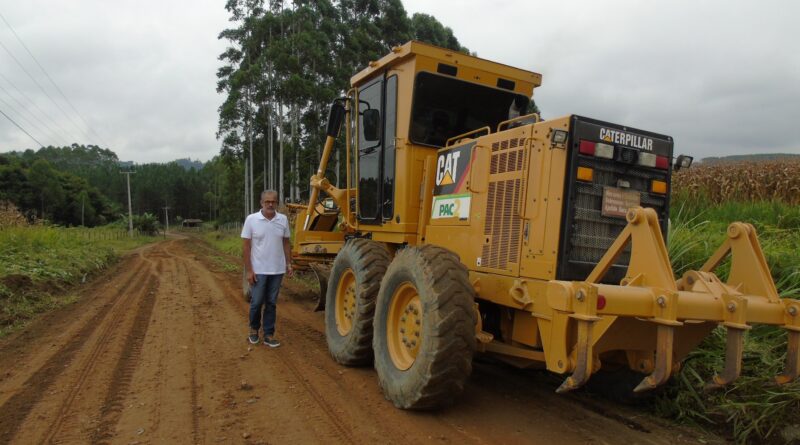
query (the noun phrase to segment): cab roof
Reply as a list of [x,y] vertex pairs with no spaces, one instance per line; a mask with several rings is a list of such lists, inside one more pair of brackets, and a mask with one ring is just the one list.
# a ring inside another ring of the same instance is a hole
[[456,51],[413,40],[402,45],[392,48],[392,52],[378,60],[370,62],[368,67],[351,77],[351,86],[356,86],[368,78],[375,72],[395,64],[404,59],[418,55],[429,57],[452,65],[468,67],[496,74],[506,79],[533,84],[533,88],[541,86],[541,74],[490,61]]

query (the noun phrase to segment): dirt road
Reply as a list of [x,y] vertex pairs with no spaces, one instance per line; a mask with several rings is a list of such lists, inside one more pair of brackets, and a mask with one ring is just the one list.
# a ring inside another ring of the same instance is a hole
[[557,382],[543,373],[525,372],[499,365],[478,363],[463,395],[455,406],[439,412],[408,412],[395,409],[381,394],[373,370],[340,367],[327,355],[322,314],[312,312],[313,294],[299,281],[287,280],[278,305],[278,333],[284,345],[276,349],[246,344],[246,305],[241,296],[239,273],[225,271],[211,259],[216,254],[198,240],[173,239],[143,248],[130,255],[98,279],[74,291],[82,295],[79,302],[44,317],[25,330],[0,342],[0,443],[274,443],[552,443],[635,444],[699,443],[696,436],[587,396],[558,396],[553,393]]

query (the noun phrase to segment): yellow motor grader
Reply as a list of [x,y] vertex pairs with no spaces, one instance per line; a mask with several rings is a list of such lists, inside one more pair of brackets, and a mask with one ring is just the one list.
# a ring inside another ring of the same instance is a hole
[[[474,353],[487,353],[518,366],[539,366],[567,376],[557,392],[579,388],[599,369],[627,368],[643,374],[635,392],[657,388],[679,369],[682,359],[718,325],[728,330],[725,366],[708,385],[720,387],[739,377],[744,335],[753,323],[776,325],[789,331],[785,372],[775,378],[779,384],[794,381],[800,370],[800,302],[779,297],[752,225],[735,222],[728,227],[727,240],[699,270],[687,272],[676,281],[665,244],[672,170],[690,165],[692,159],[680,156],[674,163],[672,137],[574,115],[546,120],[525,113],[534,89],[541,84],[541,75],[414,41],[400,46],[351,78],[351,91],[332,105],[324,150],[317,173],[311,178],[311,202],[297,215],[292,260],[300,267],[312,267],[320,276],[328,348],[335,361],[350,366],[374,364],[385,396],[399,408],[424,409],[448,403],[461,391],[471,371]],[[324,175],[340,127],[345,126],[346,188],[336,188]],[[729,279],[724,283],[713,270],[730,256]]]

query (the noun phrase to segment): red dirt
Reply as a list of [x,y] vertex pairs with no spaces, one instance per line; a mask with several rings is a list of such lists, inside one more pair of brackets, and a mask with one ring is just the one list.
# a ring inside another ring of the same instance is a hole
[[313,293],[298,280],[286,280],[278,305],[278,336],[284,344],[277,350],[245,343],[247,304],[241,299],[240,274],[220,270],[209,257],[218,254],[196,239],[172,239],[137,250],[101,277],[79,289],[81,301],[46,315],[13,336],[0,341],[0,443],[316,443],[616,443],[637,444],[712,443],[719,440],[679,428],[609,403],[580,396],[561,397],[553,393],[558,381],[541,372],[522,371],[495,364],[477,363],[466,389],[453,407],[433,412],[409,412],[396,409],[381,394],[374,371],[367,368],[345,368],[335,363],[327,353],[322,313],[313,313]]

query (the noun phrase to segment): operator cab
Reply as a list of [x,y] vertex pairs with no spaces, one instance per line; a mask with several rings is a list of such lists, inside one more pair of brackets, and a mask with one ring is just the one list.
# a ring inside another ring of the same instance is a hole
[[357,225],[367,225],[374,239],[395,243],[415,243],[420,221],[419,199],[425,160],[432,151],[446,146],[449,139],[483,128],[488,133],[494,131],[501,122],[525,113],[534,89],[541,84],[541,75],[450,50],[413,41],[393,49],[391,54],[370,63],[369,67],[352,77],[351,84],[354,90],[349,122],[352,138],[349,159],[348,193],[352,193],[357,200],[354,207]]

